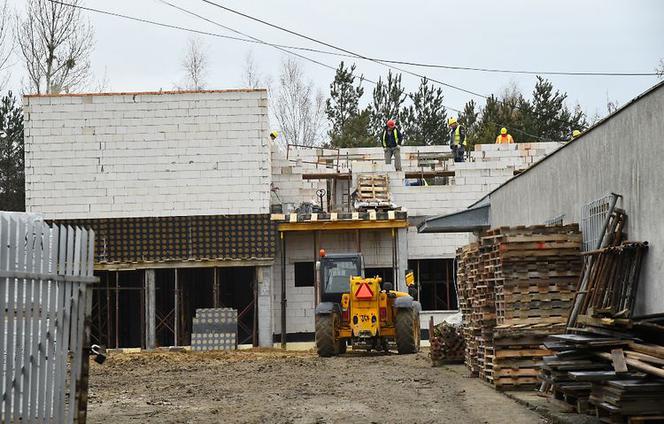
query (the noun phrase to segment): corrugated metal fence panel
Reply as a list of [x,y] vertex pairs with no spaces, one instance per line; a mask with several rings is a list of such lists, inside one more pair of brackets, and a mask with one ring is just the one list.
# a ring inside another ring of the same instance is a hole
[[87,312],[89,285],[96,281],[92,268],[94,253],[94,232],[77,227],[49,226],[33,215],[0,212],[0,367],[2,377],[0,381],[0,422],[22,422],[44,421],[61,423],[74,422],[79,409],[77,383],[81,378],[82,350],[87,343],[84,337],[84,323]]

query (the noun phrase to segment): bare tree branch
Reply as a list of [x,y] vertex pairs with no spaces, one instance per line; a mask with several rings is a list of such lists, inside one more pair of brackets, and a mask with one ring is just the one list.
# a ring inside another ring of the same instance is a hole
[[658,79],[664,78],[664,58],[660,58],[658,66],[655,69]]
[[312,81],[305,81],[303,72],[299,63],[292,59],[287,59],[282,64],[278,90],[273,100],[273,110],[283,136],[288,143],[309,146],[320,145],[325,131],[325,121],[324,117],[325,105],[325,98],[320,90],[316,92]]
[[181,64],[184,75],[184,82],[183,86],[178,88],[189,90],[204,90],[207,84],[206,80],[207,76],[209,63],[206,48],[202,41],[197,38],[189,38]]
[[4,90],[4,89],[7,84],[10,75],[5,71],[11,66],[10,59],[13,52],[15,44],[14,39],[11,35],[10,30],[10,14],[7,3],[7,0],[0,2],[0,91]]
[[[90,22],[82,17],[80,9],[46,0],[27,0],[25,16],[16,18],[16,32],[21,55],[24,61],[28,75],[30,91],[37,93],[75,92],[85,88],[90,75],[90,56],[94,47],[94,32]],[[69,0],[70,5],[80,5],[82,0]]]

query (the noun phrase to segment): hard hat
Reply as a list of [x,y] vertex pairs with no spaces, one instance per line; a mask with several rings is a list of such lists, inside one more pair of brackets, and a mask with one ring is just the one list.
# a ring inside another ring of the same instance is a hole
[[581,135],[581,131],[579,130],[574,130],[572,134],[572,138],[574,139],[580,136]]
[[277,138],[278,136],[278,132],[276,131],[272,131],[270,134],[270,136],[273,140]]
[[448,125],[450,125],[450,126],[457,123],[457,119],[454,117],[452,117],[448,119]]
[[395,126],[395,121],[391,119],[390,118],[387,122],[387,127],[390,128],[394,128]]
[[507,134],[507,130],[504,126],[502,129],[501,127],[500,134],[503,135]]

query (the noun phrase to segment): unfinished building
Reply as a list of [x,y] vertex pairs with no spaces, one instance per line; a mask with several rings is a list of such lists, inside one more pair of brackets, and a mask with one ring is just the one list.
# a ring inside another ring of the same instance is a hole
[[[270,346],[286,332],[288,340],[314,339],[314,263],[318,250],[363,252],[367,274],[378,275],[402,288],[405,270],[414,269],[423,308],[422,325],[433,315],[437,322],[457,309],[454,256],[456,248],[469,242],[467,233],[418,234],[415,227],[429,216],[459,212],[560,146],[556,143],[524,143],[516,145],[479,145],[465,163],[454,163],[448,146],[403,146],[403,172],[383,163],[381,148],[333,149],[301,149],[270,141],[266,90],[231,90],[221,91],[25,96],[26,210],[42,214],[48,220],[91,227],[96,231],[95,270],[102,283],[94,290],[93,333],[96,342],[112,347],[146,347],[190,344],[192,318],[197,308],[230,307],[239,310],[238,342]],[[364,197],[365,187],[371,187],[373,197]],[[380,191],[383,203],[372,203]]]

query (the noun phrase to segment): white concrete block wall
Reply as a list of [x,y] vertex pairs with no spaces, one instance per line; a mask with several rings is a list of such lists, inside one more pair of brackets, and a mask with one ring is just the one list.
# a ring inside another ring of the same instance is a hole
[[221,214],[256,214],[269,212],[271,172],[266,90],[231,90],[227,91],[179,93],[141,93],[43,96],[25,96],[24,101],[25,124],[26,206],[28,211],[41,212],[48,218],[87,218]]
[[[385,165],[381,148],[363,148],[341,149],[340,154],[342,171],[352,170],[354,178],[361,173],[386,173],[390,179],[390,188],[394,203],[408,211],[409,217],[422,217],[453,213],[466,208],[512,177],[515,170],[525,169],[560,147],[562,143],[522,143],[509,145],[484,144],[475,146],[475,150],[471,152],[472,161],[461,163],[447,162],[447,170],[455,170],[455,177],[450,178],[450,185],[426,186],[404,186],[404,172],[395,172],[393,165]],[[292,202],[296,204],[314,199],[316,189],[325,187],[324,181],[306,181],[301,178],[303,173],[320,173],[337,171],[321,165],[314,165],[321,153],[330,158],[336,155],[334,150],[308,149],[291,149],[287,161],[284,152],[275,146],[273,150],[273,185],[277,188],[282,202]],[[456,248],[468,243],[468,234],[418,234],[412,226],[408,231],[409,259],[451,258],[455,256]],[[403,171],[417,172],[417,153],[449,152],[449,146],[404,146],[402,150]],[[344,157],[349,157],[348,165]]]

